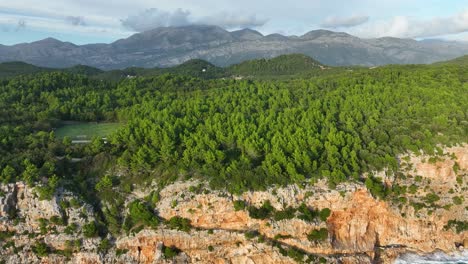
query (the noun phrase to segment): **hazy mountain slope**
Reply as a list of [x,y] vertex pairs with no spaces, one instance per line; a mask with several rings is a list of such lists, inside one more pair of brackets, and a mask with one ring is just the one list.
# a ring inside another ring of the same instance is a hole
[[110,44],[92,44],[79,46],[71,43],[59,41],[51,38],[27,44],[20,44],[12,46],[0,46],[0,62],[11,61],[21,61],[47,67],[68,67],[79,64],[87,65],[104,69],[122,69],[130,67],[166,67],[180,64],[191,59],[202,59],[219,66],[225,66],[242,62],[249,59],[270,58],[285,54],[298,53],[304,54],[314,58],[328,65],[367,65],[430,63],[451,59],[468,54],[468,45],[460,42],[449,42],[437,40],[421,41],[393,38],[365,39],[358,38],[345,33],[320,30],[311,31],[299,37],[293,36],[284,36],[277,34],[265,36],[256,31],[248,29],[230,32],[215,26],[184,26],[159,28],[137,34]]
[[0,50],[0,62],[11,61],[22,61],[36,65],[57,68],[61,68],[68,67],[79,64],[84,64],[94,66],[94,64],[86,63],[87,58],[96,54],[95,50],[89,50],[84,47],[75,45],[68,42],[62,42],[52,38],[49,38],[28,44],[25,43],[12,46]]
[[206,61],[198,59],[193,59],[176,66],[167,68],[150,68],[132,67],[120,70],[113,70],[101,73],[95,77],[99,79],[112,80],[116,81],[125,78],[136,76],[143,76],[147,77],[151,76],[155,76],[163,74],[174,74],[186,76],[196,77],[204,79],[212,79],[224,77],[226,74],[226,69],[216,66]]
[[40,67],[22,62],[8,62],[4,63],[0,63],[0,78],[3,77],[9,77],[21,75],[25,74],[29,74],[41,72],[46,71],[51,71],[54,69]]
[[120,70],[113,70],[105,71],[93,67],[82,65],[59,69],[55,68],[46,68],[33,65],[22,62],[10,62],[0,63],[0,77],[12,77],[25,74],[31,74],[48,71],[61,71],[74,74],[80,74],[90,76],[96,79],[115,81],[138,76],[143,77],[156,76],[164,74],[172,74],[195,77],[203,79],[214,79],[218,78],[238,76],[255,78],[256,77],[276,77],[288,75],[293,76],[306,73],[311,73],[320,74],[325,71],[338,70],[342,70],[345,68],[337,67],[331,68],[303,54],[288,54],[269,59],[258,59],[245,61],[239,64],[235,64],[228,67],[219,67],[201,59],[192,59],[176,66],[164,68],[153,68],[131,67]]
[[14,61],[12,62],[8,62],[0,63],[0,78],[5,77],[13,77],[21,75],[38,73],[42,72],[61,71],[74,74],[80,74],[84,75],[91,76],[99,75],[104,73],[104,71],[93,67],[82,65],[76,65],[72,67],[59,69],[53,68],[49,68],[37,66],[23,62],[18,62]]

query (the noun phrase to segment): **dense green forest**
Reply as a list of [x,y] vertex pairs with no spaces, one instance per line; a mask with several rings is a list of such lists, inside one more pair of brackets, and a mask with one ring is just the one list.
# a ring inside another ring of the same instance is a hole
[[[331,185],[350,180],[358,180],[361,173],[386,168],[396,171],[398,166],[396,155],[408,150],[432,153],[437,143],[448,144],[465,141],[468,133],[466,69],[462,67],[410,66],[389,66],[372,70],[343,73],[339,78],[335,76],[307,79],[263,81],[222,79],[209,80],[173,75],[163,75],[156,77],[126,79],[117,83],[100,81],[81,75],[57,72],[28,75],[2,81],[0,85],[0,164],[2,182],[25,180],[32,184],[37,181],[45,181],[54,174],[61,178],[68,179],[71,167],[66,165],[67,160],[56,157],[72,157],[103,158],[128,170],[127,180],[158,179],[162,182],[178,178],[199,177],[208,179],[214,188],[227,188],[235,193],[249,189],[261,189],[274,184],[300,183],[307,179],[327,177]],[[123,127],[110,136],[108,145],[96,138],[90,145],[80,146],[55,138],[54,129],[64,120],[126,123]]]
[[291,54],[289,55],[284,55],[269,59],[261,59],[246,61],[236,65],[231,66],[229,70],[232,74],[246,76],[261,76],[265,75],[269,76],[273,76],[277,74],[282,75],[294,75],[315,70],[325,69],[326,67],[319,62],[305,55],[299,54]]

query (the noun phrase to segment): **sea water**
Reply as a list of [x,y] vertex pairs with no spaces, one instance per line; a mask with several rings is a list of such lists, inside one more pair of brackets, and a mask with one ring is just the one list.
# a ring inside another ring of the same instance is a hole
[[467,250],[451,255],[446,254],[442,252],[437,252],[432,254],[421,256],[417,254],[408,253],[402,255],[396,260],[395,264],[468,264],[468,250]]

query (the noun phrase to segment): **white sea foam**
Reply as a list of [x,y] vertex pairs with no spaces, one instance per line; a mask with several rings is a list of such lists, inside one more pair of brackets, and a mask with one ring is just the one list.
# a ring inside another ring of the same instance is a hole
[[413,253],[409,253],[401,255],[395,262],[395,264],[468,264],[468,250],[463,250],[465,251],[455,253],[450,255],[446,254],[442,252],[436,252],[431,254],[425,255],[420,255]]

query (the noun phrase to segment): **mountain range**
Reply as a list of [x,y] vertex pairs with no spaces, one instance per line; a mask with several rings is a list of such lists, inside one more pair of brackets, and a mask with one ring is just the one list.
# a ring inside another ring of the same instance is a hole
[[468,54],[468,44],[462,42],[438,40],[423,40],[403,39],[387,37],[383,38],[367,39],[359,38],[346,33],[323,30],[317,30],[311,31],[301,36],[285,36],[278,34],[264,35],[252,29],[246,29],[230,32],[216,26],[197,26],[165,27],[135,34],[125,39],[121,39],[109,44],[95,44],[79,45],[50,38],[30,43],[24,43],[11,46],[0,45],[0,62],[21,61],[44,67],[64,68],[80,64],[91,66],[106,70],[133,67],[151,68],[156,67],[168,67],[180,64],[191,59],[202,59],[219,66],[226,66],[257,58],[272,58],[283,54],[300,53],[310,56],[327,65],[336,66],[358,65],[371,66],[390,64],[423,64],[452,59],[463,55]]

